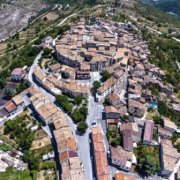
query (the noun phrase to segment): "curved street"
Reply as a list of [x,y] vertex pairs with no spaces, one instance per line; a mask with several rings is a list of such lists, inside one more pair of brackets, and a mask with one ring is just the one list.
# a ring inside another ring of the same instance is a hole
[[[92,171],[92,167],[90,154],[89,137],[90,129],[90,125],[86,132],[83,136],[80,136],[76,135],[76,126],[73,122],[71,118],[65,113],[66,118],[71,129],[73,133],[76,138],[78,146],[78,153],[81,160],[83,164],[84,170],[84,178],[87,180],[92,180],[93,178]],[[42,87],[39,86],[36,82],[33,77],[33,73],[34,69],[37,65],[42,55],[42,52],[40,52],[35,59],[34,62],[29,71],[28,78],[28,79],[32,84],[34,86],[38,88],[42,93],[50,98],[53,103],[55,101],[55,97],[47,91]],[[89,115],[89,119],[94,116]],[[89,124],[91,124],[89,120],[88,123]],[[90,111],[89,113],[91,114]]]
[[[76,138],[78,146],[78,153],[81,160],[83,164],[84,170],[84,178],[87,180],[92,180],[93,178],[92,171],[92,167],[90,154],[89,139],[89,135],[90,129],[88,128],[87,132],[83,135],[85,136],[80,136],[76,135],[76,126],[73,122],[71,118],[65,113],[65,115],[68,121],[68,123],[73,133]],[[34,69],[38,64],[38,63],[42,56],[43,51],[41,51],[36,57],[31,67],[30,68],[28,75],[28,79],[31,83],[31,84],[39,89],[42,93],[50,98],[53,103],[55,101],[55,97],[50,93],[47,91],[42,87],[40,87],[34,79],[33,76]],[[76,15],[77,14],[73,14],[63,19],[58,25],[59,26],[63,24],[67,19]],[[89,153],[89,157],[88,155]]]

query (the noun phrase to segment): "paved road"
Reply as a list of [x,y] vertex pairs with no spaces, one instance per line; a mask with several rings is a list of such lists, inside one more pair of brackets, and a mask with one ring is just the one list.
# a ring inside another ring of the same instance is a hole
[[[92,180],[92,168],[90,156],[89,139],[89,128],[88,131],[83,135],[85,136],[80,136],[76,135],[75,130],[76,132],[76,126],[73,122],[71,118],[66,114],[65,115],[68,121],[69,126],[70,126],[72,131],[75,136],[78,143],[78,153],[81,160],[84,166],[84,179],[88,180]],[[37,83],[33,78],[33,73],[34,69],[37,65],[40,58],[41,58],[42,52],[40,52],[35,59],[34,62],[29,71],[28,78],[31,83],[40,90],[43,94],[47,95],[51,100],[52,98],[52,103],[55,99],[55,97],[40,86]]]
[[[101,127],[101,123],[98,121],[103,118],[102,117],[103,105],[98,103],[94,101],[94,98],[91,94],[88,99],[88,113],[87,122],[89,126],[86,132],[83,136],[80,136],[76,135],[76,126],[73,122],[71,118],[65,113],[66,118],[71,129],[78,143],[78,153],[81,160],[83,164],[84,168],[84,179],[89,180],[93,180],[92,165],[90,154],[89,136],[91,132],[91,126],[92,122],[96,121],[99,126]],[[34,69],[37,65],[40,58],[41,58],[42,53],[41,51],[35,59],[33,64],[30,69],[28,76],[29,81],[36,87],[44,94],[48,96],[50,98],[54,100],[54,96],[48,92],[43,88],[39,86],[38,86],[37,82],[34,81],[33,76],[33,71]],[[101,77],[96,73],[94,73],[92,79],[90,83],[92,86],[92,84],[94,80],[97,80]],[[105,133],[102,134],[105,136]]]
[[[93,179],[92,170],[92,166],[90,156],[89,138],[89,135],[90,129],[88,129],[84,136],[80,136],[76,135],[75,130],[76,132],[76,126],[73,122],[71,118],[66,114],[65,114],[68,121],[69,126],[70,126],[72,131],[75,136],[78,143],[78,152],[80,159],[81,159],[84,166],[84,178],[87,180],[91,180]],[[33,64],[30,68],[28,76],[29,81],[36,87],[44,94],[49,97],[54,103],[55,98],[53,95],[48,92],[43,88],[34,80],[33,75],[34,68],[36,67],[38,63],[41,58],[42,54],[42,52],[40,52],[35,59]],[[58,24],[58,26],[62,25],[67,19],[71,17],[76,15],[77,14],[73,14],[67,17]],[[91,124],[90,121],[89,124]]]
[[30,68],[28,75],[28,79],[31,83],[32,85],[36,87],[45,95],[49,97],[52,102],[56,101],[55,100],[55,97],[42,88],[41,86],[37,84],[37,81],[36,83],[33,77],[34,68],[36,67],[38,63],[41,58],[43,51],[41,51],[37,56],[34,61],[31,67]]
[[78,13],[73,13],[75,14],[72,14],[68,16],[60,22],[57,26],[58,27],[62,25],[66,20],[76,15]]

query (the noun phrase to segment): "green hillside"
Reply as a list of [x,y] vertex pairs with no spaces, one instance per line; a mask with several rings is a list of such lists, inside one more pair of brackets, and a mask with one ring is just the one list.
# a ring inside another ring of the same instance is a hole
[[[171,13],[177,15],[177,16],[180,20],[180,0],[162,0],[156,1],[150,0],[149,3],[162,10],[166,12]],[[144,2],[143,0],[142,2]]]

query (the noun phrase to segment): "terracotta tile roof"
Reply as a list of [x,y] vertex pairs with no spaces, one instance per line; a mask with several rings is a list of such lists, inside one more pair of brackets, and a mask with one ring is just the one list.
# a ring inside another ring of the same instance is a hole
[[104,82],[104,83],[98,90],[98,91],[100,94],[104,93],[104,92],[115,84],[117,80],[116,81],[116,77],[115,79],[112,75],[108,80]]
[[[53,122],[55,129],[58,129],[64,127],[68,127],[68,124],[66,119],[63,113],[60,117],[59,115],[61,115],[59,113],[55,113],[54,115],[55,117],[52,117],[53,121]],[[57,117],[57,119],[55,119],[53,118]]]
[[23,103],[23,100],[21,94],[19,94],[15,96],[12,98],[13,101],[17,106]]
[[113,101],[120,100],[120,98],[116,93],[112,93],[108,95],[107,98],[113,102]]
[[122,173],[116,173],[115,176],[115,180],[125,180],[125,175]]
[[140,131],[138,129],[138,125],[135,123],[123,123],[125,124],[121,124],[120,127],[120,131],[127,130],[129,130],[137,132]]
[[175,130],[177,127],[175,123],[168,118],[164,117],[163,118],[164,126]]
[[46,75],[44,74],[39,66],[36,66],[34,70],[34,72],[33,72],[36,77],[37,78],[41,81],[43,81],[44,78],[45,80]]
[[115,59],[122,58],[125,56],[125,53],[128,53],[129,50],[126,48],[119,48],[116,53],[114,57]]
[[72,137],[68,139],[67,144],[68,148],[71,149],[77,149],[77,145],[76,141],[74,137]]
[[50,117],[54,114],[58,112],[58,110],[56,106],[52,103],[47,103],[41,106],[36,110],[41,117],[43,117],[44,120],[45,118],[45,120]]
[[31,95],[38,93],[39,93],[39,91],[36,87],[32,86],[28,88],[28,93]]
[[115,174],[115,180],[135,180],[135,177],[133,176],[128,176],[123,174],[125,173],[119,173],[121,172]]
[[4,105],[4,108],[10,113],[16,110],[17,108],[15,104],[11,101],[10,101],[8,102]]
[[101,131],[99,127],[96,127],[92,129],[92,138],[94,147],[95,161],[96,167],[97,179],[100,180],[110,180],[110,178],[108,166],[107,160],[106,153],[105,149],[102,135]]
[[119,113],[117,109],[113,106],[105,106],[104,110],[105,108],[105,113]]
[[68,160],[68,151],[66,151],[59,153],[60,164],[61,163]]
[[115,71],[113,74],[114,77],[119,79],[119,78],[123,76],[125,72],[124,70],[117,70],[119,71]]
[[52,71],[58,71],[56,70],[60,71],[61,67],[62,66],[58,63],[56,64],[48,65],[48,68]]

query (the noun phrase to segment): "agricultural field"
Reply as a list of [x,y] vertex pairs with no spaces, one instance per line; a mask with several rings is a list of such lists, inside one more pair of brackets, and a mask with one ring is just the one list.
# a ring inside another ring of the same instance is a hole
[[48,21],[54,21],[58,19],[59,17],[59,15],[57,13],[53,12],[49,12],[48,14],[44,15],[41,19],[43,20],[44,19]]
[[45,147],[51,144],[51,141],[48,135],[41,129],[37,131],[36,131],[35,135],[35,139],[32,143],[30,150],[33,150]]

